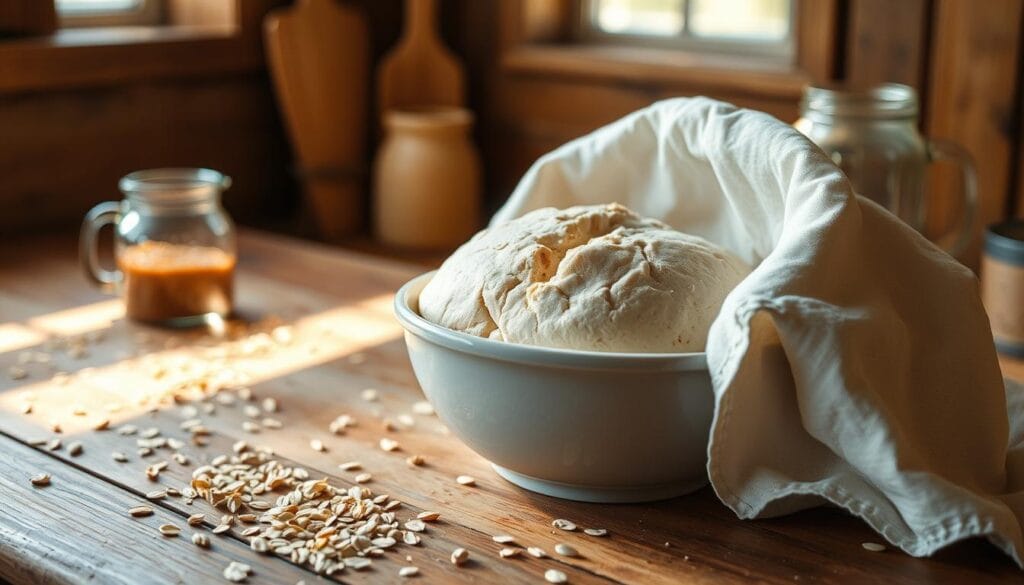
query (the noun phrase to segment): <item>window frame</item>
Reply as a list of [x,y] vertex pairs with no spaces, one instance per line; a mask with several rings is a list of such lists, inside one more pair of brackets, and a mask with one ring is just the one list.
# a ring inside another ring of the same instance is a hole
[[681,33],[674,35],[652,35],[610,32],[601,30],[596,21],[596,0],[580,0],[574,5],[575,11],[573,37],[584,44],[611,45],[667,49],[716,55],[753,56],[791,63],[795,60],[797,49],[796,30],[799,0],[790,0],[788,26],[785,37],[777,41],[746,40],[723,37],[702,37],[689,31],[690,16],[692,8],[692,0],[684,0],[683,6],[684,18],[684,27]]
[[126,10],[90,11],[77,13],[73,12],[61,12],[58,6],[57,12],[59,28],[77,28],[127,26],[150,26],[164,24],[165,4],[164,0],[139,0],[139,6]]
[[553,79],[609,82],[640,87],[676,95],[681,91],[692,93],[711,90],[732,92],[762,99],[798,100],[806,84],[825,82],[832,79],[837,71],[843,38],[840,33],[841,0],[813,0],[794,3],[796,13],[793,20],[794,56],[790,63],[747,55],[743,56],[688,52],[676,49],[639,47],[626,45],[585,43],[574,37],[573,24],[579,16],[580,0],[496,0],[498,4],[497,18],[501,23],[498,42],[497,61],[502,75],[511,78]]

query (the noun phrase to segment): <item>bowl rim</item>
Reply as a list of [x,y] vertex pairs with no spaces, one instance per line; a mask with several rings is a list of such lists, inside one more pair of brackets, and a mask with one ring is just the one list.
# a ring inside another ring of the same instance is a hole
[[407,333],[417,336],[425,341],[460,352],[503,361],[542,366],[577,369],[602,370],[682,371],[708,371],[706,352],[670,353],[636,353],[571,350],[528,345],[488,339],[452,330],[427,320],[412,306],[413,294],[418,303],[418,295],[438,270],[434,270],[419,275],[405,283],[397,292],[394,299],[394,311],[397,319]]

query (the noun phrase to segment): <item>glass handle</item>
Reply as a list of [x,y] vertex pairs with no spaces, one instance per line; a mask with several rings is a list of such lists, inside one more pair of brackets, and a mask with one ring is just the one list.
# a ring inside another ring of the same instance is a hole
[[928,142],[929,161],[934,162],[941,160],[949,160],[957,164],[960,169],[962,182],[961,197],[964,212],[952,244],[945,250],[950,254],[955,257],[965,251],[973,236],[972,231],[977,205],[977,179],[976,168],[972,157],[964,148],[957,144],[946,140],[932,140]]
[[123,278],[121,271],[104,269],[100,266],[97,242],[99,232],[104,226],[115,224],[120,213],[120,204],[116,202],[105,202],[97,205],[90,210],[84,218],[80,234],[79,253],[80,261],[88,279],[105,292],[115,292],[115,287]]

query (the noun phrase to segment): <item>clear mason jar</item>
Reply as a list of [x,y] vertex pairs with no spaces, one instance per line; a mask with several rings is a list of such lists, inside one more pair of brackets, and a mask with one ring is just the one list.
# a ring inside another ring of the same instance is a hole
[[962,187],[959,191],[962,211],[959,224],[952,233],[936,235],[937,242],[954,256],[963,251],[970,241],[977,196],[975,167],[970,156],[962,147],[948,141],[924,139],[918,131],[919,106],[915,89],[899,84],[884,84],[861,90],[850,90],[837,87],[806,87],[801,104],[801,118],[793,125],[824,150],[846,174],[857,192],[881,205],[919,232],[925,232],[927,213],[926,179],[928,166],[937,160],[948,159],[958,165],[961,171]]
[[[86,215],[81,231],[80,258],[87,277],[103,290],[123,295],[127,317],[140,321],[173,326],[190,326],[204,323],[214,316],[223,318],[231,314],[233,303],[233,280],[236,257],[235,231],[233,223],[221,204],[221,193],[230,186],[230,178],[210,169],[165,168],[134,172],[122,178],[118,186],[125,197],[122,201],[100,203]],[[108,270],[100,266],[97,239],[99,229],[113,224],[116,270]]]

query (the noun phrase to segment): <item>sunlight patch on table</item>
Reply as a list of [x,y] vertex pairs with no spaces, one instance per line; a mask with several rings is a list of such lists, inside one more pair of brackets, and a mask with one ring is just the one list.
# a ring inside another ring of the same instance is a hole
[[[20,385],[0,394],[0,409],[20,413],[31,403],[31,413],[24,416],[44,429],[56,423],[68,434],[93,428],[100,421],[106,419],[113,425],[162,405],[201,398],[224,388],[251,385],[325,363],[399,338],[403,332],[391,313],[392,295],[388,294],[302,317],[291,323],[278,324],[233,338],[223,326],[205,334],[183,332],[177,336],[170,332],[158,340],[160,348],[141,347],[133,340],[117,339],[126,335],[125,330],[113,331],[102,343],[121,343],[123,349],[142,349],[143,353],[105,365],[84,368],[67,375],[56,375],[44,381]],[[75,318],[62,324],[88,322]],[[73,310],[60,312],[62,317],[75,314]]]
[[124,303],[119,299],[112,299],[28,319],[27,326],[52,335],[65,336],[77,335],[110,327],[113,321],[124,317]]
[[37,345],[45,341],[46,335],[34,329],[18,323],[5,323],[0,325],[0,353],[4,353],[18,350]]

